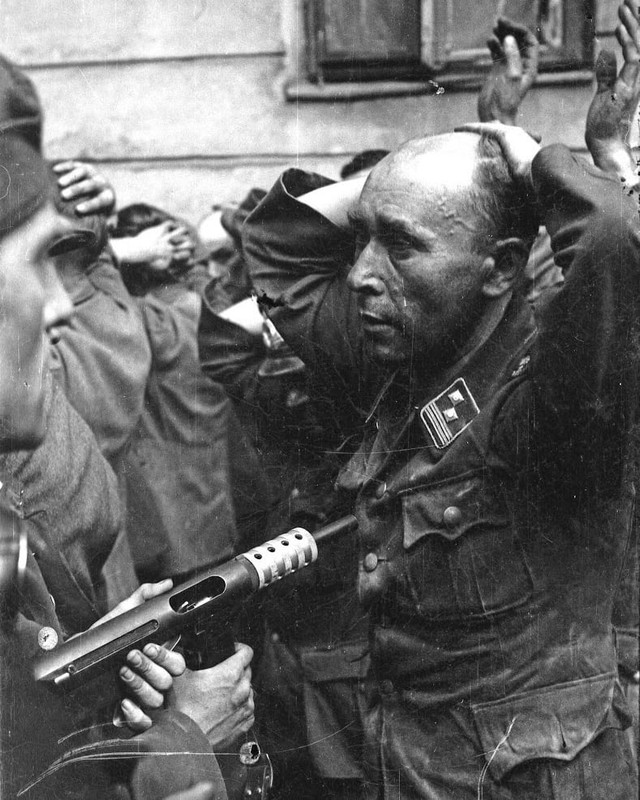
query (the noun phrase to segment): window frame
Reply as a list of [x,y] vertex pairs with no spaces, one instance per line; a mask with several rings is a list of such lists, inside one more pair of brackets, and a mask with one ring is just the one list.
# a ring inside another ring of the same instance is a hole
[[[334,101],[429,94],[441,91],[470,90],[480,88],[491,65],[488,51],[483,49],[455,50],[445,54],[442,39],[439,48],[433,44],[438,42],[430,33],[434,25],[442,26],[443,15],[451,14],[453,0],[421,0],[422,15],[421,26],[421,61],[430,60],[439,67],[430,71],[422,67],[416,70],[414,76],[400,72],[381,79],[361,80],[329,80],[319,67],[317,33],[310,24],[311,17],[321,0],[283,0],[284,20],[294,24],[295,34],[289,41],[289,67],[284,85],[285,98],[291,101]],[[592,81],[595,33],[596,0],[563,0],[565,30],[571,30],[570,39],[560,51],[552,52],[543,45],[537,85],[585,84]],[[576,18],[582,21],[580,25],[575,25]]]

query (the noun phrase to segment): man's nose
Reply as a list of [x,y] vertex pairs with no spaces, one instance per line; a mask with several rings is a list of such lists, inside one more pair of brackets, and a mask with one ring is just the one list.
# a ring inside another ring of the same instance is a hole
[[361,252],[358,258],[348,274],[347,281],[349,287],[353,292],[380,294],[383,290],[383,283],[380,277],[380,265],[382,262],[383,254],[379,245],[372,241],[370,241]]
[[64,288],[55,268],[51,262],[46,267],[45,300],[43,314],[44,327],[52,341],[57,341],[60,337],[59,328],[68,323],[74,312],[72,300]]

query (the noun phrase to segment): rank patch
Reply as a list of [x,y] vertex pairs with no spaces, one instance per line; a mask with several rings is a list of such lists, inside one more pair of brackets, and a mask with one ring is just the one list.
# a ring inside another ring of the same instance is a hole
[[420,411],[420,417],[426,429],[437,448],[442,449],[450,445],[453,440],[458,437],[479,413],[479,409],[464,379],[459,378],[442,393],[422,407]]

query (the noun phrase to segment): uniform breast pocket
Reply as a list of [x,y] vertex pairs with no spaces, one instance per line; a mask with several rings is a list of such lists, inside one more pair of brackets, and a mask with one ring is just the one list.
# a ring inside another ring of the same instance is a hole
[[421,614],[440,619],[462,619],[499,614],[527,602],[533,592],[533,582],[522,547],[513,526],[499,489],[488,480],[484,472],[462,475],[448,481],[421,487],[403,496],[404,550],[406,579]]

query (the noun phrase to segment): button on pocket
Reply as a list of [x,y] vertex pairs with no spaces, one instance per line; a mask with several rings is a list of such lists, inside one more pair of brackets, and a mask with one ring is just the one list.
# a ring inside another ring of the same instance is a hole
[[499,613],[527,602],[533,592],[533,583],[524,552],[499,492],[492,486],[486,471],[466,474],[442,483],[421,487],[402,496],[404,529],[403,534],[407,580],[420,614],[441,619],[462,619]]

